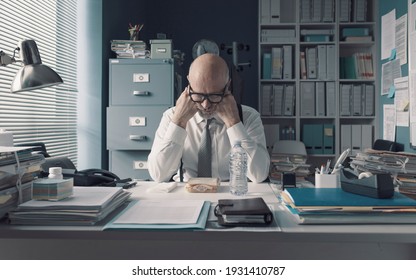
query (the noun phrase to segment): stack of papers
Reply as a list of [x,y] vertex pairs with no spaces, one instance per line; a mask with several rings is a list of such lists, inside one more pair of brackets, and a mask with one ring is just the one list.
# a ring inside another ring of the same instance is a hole
[[306,164],[307,156],[302,155],[286,154],[272,154],[271,159],[272,168],[271,169],[270,175],[272,179],[281,180],[281,174],[284,172],[291,172],[295,173],[296,177],[300,178],[304,178],[310,174],[310,164]]
[[416,194],[416,154],[412,153],[383,151],[368,149],[364,152],[360,152],[351,160],[350,166],[360,172],[370,172],[374,174],[381,173],[390,173],[399,187],[400,192],[411,194]]
[[16,186],[4,189],[0,189],[0,218],[4,217],[8,212],[13,210],[17,207],[19,199],[19,196],[21,196],[21,201],[25,202],[31,199],[32,195],[32,182],[28,182],[21,185],[21,190],[20,195],[18,188]]
[[210,202],[201,200],[141,200],[137,201],[133,201],[128,207],[105,226],[104,229],[204,229],[206,224],[210,208]]
[[115,52],[117,54],[117,58],[149,58],[150,56],[150,51],[146,50],[146,44],[144,41],[122,40],[112,40],[111,43],[111,50]]
[[12,224],[37,225],[92,225],[105,218],[113,211],[124,203],[129,197],[131,193],[125,191],[120,187],[74,187],[74,193],[71,197],[58,201],[41,201],[31,200],[24,203],[20,204],[16,210],[9,212],[9,217]]
[[281,195],[287,209],[299,224],[385,224],[416,223],[416,200],[411,199],[400,193],[396,192],[392,198],[386,199],[379,199],[358,195],[343,191],[341,188],[287,188]]

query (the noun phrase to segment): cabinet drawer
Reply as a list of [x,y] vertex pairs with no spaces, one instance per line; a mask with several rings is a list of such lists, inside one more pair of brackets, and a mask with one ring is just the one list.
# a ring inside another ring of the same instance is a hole
[[110,167],[110,171],[114,173],[122,179],[126,178],[139,179],[146,180],[151,179],[148,171],[147,164],[147,158],[150,151],[109,151]]
[[168,60],[157,60],[154,62],[151,60],[138,64],[115,63],[116,59],[110,62],[110,105],[171,105],[173,102],[173,64]]
[[148,107],[140,106],[115,106],[107,108],[107,148],[111,150],[150,150],[152,145],[156,129],[159,125],[163,113],[169,106],[152,106]]

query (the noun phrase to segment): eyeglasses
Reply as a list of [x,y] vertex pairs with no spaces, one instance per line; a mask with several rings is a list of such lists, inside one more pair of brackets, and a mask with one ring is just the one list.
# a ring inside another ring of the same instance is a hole
[[206,99],[211,103],[216,104],[221,102],[222,101],[226,91],[228,83],[227,83],[222,92],[223,93],[211,93],[207,94],[199,93],[194,92],[190,84],[189,87],[189,94],[192,101],[198,103],[202,103]]

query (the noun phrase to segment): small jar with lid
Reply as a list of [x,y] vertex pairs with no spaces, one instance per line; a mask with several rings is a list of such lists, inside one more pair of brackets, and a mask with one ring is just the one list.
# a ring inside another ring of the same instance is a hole
[[49,174],[48,178],[53,179],[63,179],[62,168],[60,167],[50,167],[49,170]]

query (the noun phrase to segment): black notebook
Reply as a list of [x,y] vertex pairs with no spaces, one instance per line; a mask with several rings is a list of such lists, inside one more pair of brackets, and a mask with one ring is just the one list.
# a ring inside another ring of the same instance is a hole
[[218,219],[218,224],[228,226],[247,225],[266,225],[270,224],[273,220],[273,215],[270,209],[265,202],[260,196],[256,198],[238,199],[222,199],[218,201],[218,204],[215,209],[215,214]]

